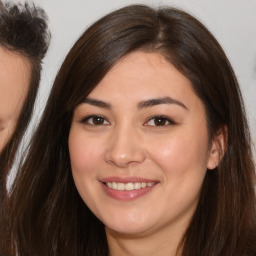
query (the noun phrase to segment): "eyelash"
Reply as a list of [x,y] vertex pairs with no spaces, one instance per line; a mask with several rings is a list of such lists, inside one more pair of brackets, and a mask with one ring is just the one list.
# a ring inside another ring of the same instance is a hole
[[[91,125],[99,126],[102,125],[106,125],[110,124],[106,119],[106,118],[100,115],[91,115],[89,116],[88,116],[82,119],[80,122],[83,123]],[[101,123],[97,124],[93,123],[93,118],[95,122],[96,120],[97,119],[103,121],[103,123]],[[106,120],[108,123],[109,124],[104,124],[105,122]],[[91,123],[89,122],[90,118],[92,122]]]
[[[145,124],[147,126],[152,126],[161,127],[165,126],[174,125],[177,123],[173,121],[173,120],[168,117],[161,115],[154,115],[156,116],[152,116]],[[164,121],[164,124],[156,125],[156,123],[155,123],[157,120],[158,118],[158,121]],[[155,121],[154,122],[155,125],[149,125],[147,124],[151,121]],[[166,123],[167,121],[167,125]]]
[[[164,127],[164,126],[175,125],[176,123],[171,119],[165,116],[161,115],[157,115],[150,117],[150,119],[143,125],[147,126]],[[83,123],[90,125],[99,126],[105,125],[109,125],[110,123],[106,118],[100,115],[91,115],[82,119],[80,122]],[[159,123],[159,125],[156,125],[156,121],[164,122],[163,124]],[[148,124],[152,121],[154,122],[154,125],[150,124],[152,125]],[[98,121],[100,122],[96,124],[94,121]],[[89,122],[90,120],[91,118],[91,122]]]

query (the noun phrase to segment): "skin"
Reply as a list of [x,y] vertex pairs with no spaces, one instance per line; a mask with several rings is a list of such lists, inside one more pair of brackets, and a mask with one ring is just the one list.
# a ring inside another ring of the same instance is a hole
[[[76,107],[74,113],[69,138],[69,144],[72,172],[76,186],[83,200],[97,217],[104,223],[110,251],[110,255],[170,255],[175,255],[179,243],[189,223],[197,205],[201,187],[205,176],[206,170],[215,168],[218,163],[218,145],[217,140],[209,144],[204,106],[193,90],[190,81],[161,55],[157,53],[148,53],[137,51],[127,55],[114,66],[97,86],[89,95],[88,100]],[[131,200],[125,200],[113,198],[107,193],[102,182],[106,179],[114,179],[119,178],[147,179],[157,182],[148,193]],[[173,98],[172,103],[160,100],[155,106],[150,99],[166,99],[167,97]],[[91,115],[98,115],[102,118],[90,118]],[[161,117],[152,118],[157,115]]]
[[25,100],[27,95],[29,86],[31,69],[27,58],[17,53],[9,51],[2,47],[0,47],[0,153],[4,147],[11,137],[15,130],[15,128]]

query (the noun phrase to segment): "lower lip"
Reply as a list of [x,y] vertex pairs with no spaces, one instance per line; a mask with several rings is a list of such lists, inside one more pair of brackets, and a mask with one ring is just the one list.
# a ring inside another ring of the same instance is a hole
[[102,184],[103,188],[106,193],[111,197],[115,199],[125,201],[129,201],[134,200],[148,193],[154,188],[156,184],[153,184],[152,186],[139,189],[135,190],[125,190],[119,191],[121,190],[115,190],[108,187],[103,183]]

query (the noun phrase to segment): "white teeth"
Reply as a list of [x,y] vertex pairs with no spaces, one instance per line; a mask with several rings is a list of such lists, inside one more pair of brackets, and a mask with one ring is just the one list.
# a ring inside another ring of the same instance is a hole
[[135,183],[134,184],[134,189],[140,189],[142,187],[142,183],[137,183],[139,182]]
[[133,190],[134,188],[134,187],[133,183],[128,183],[126,184],[125,185],[125,190]]
[[124,183],[117,183],[117,190],[125,190],[126,186]]
[[141,185],[142,188],[144,188],[148,185],[144,182],[142,182]]
[[124,190],[128,191],[135,190],[143,188],[150,187],[155,183],[153,182],[147,182],[149,183],[143,182],[139,182],[131,183],[133,182],[125,183],[109,182],[108,183],[107,181],[106,186],[115,190],[124,191]]
[[117,183],[113,182],[112,184],[112,188],[115,189],[117,189]]

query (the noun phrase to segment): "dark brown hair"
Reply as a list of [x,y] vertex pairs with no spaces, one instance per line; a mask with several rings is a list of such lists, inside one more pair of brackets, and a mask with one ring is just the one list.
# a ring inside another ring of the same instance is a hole
[[[30,66],[30,81],[28,93],[25,101],[14,132],[0,154],[0,218],[1,222],[0,229],[0,239],[8,237],[4,235],[5,231],[3,231],[3,214],[6,214],[8,218],[7,210],[3,203],[7,196],[6,187],[6,182],[7,176],[11,168],[19,145],[31,118],[40,80],[40,77],[42,65],[42,60],[45,55],[49,45],[50,35],[47,25],[47,18],[43,10],[27,3],[23,4],[17,4],[6,2],[4,3],[0,1],[0,47],[7,49],[9,51],[17,53],[28,59]],[[2,243],[6,243],[5,239]]]
[[231,66],[224,52],[212,34],[196,19],[187,13],[173,8],[162,8],[155,10],[147,6],[135,5],[117,10],[102,18],[85,31],[69,52],[57,76],[41,121],[37,131],[34,136],[27,158],[18,174],[11,192],[11,216],[13,245],[19,255],[73,255],[108,256],[108,248],[103,225],[91,212],[78,194],[72,178],[68,147],[68,138],[73,110],[97,85],[116,62],[129,53],[136,50],[161,53],[181,72],[191,81],[194,90],[205,106],[210,142],[222,128],[226,130],[226,151],[218,168],[212,171],[208,170],[202,188],[198,206],[190,224],[180,244],[181,256],[206,256],[255,255],[256,207],[254,187],[255,169],[252,156],[250,136],[239,86]]
[[28,59],[31,66],[30,82],[29,91],[25,102],[14,134],[1,153],[0,166],[1,173],[8,171],[11,166],[20,141],[30,120],[39,84],[43,57],[44,57],[49,45],[50,34],[47,27],[45,12],[41,9],[27,3],[23,4],[15,4],[7,2],[4,3],[0,2],[0,46],[10,51],[18,53],[22,56],[24,56]]

